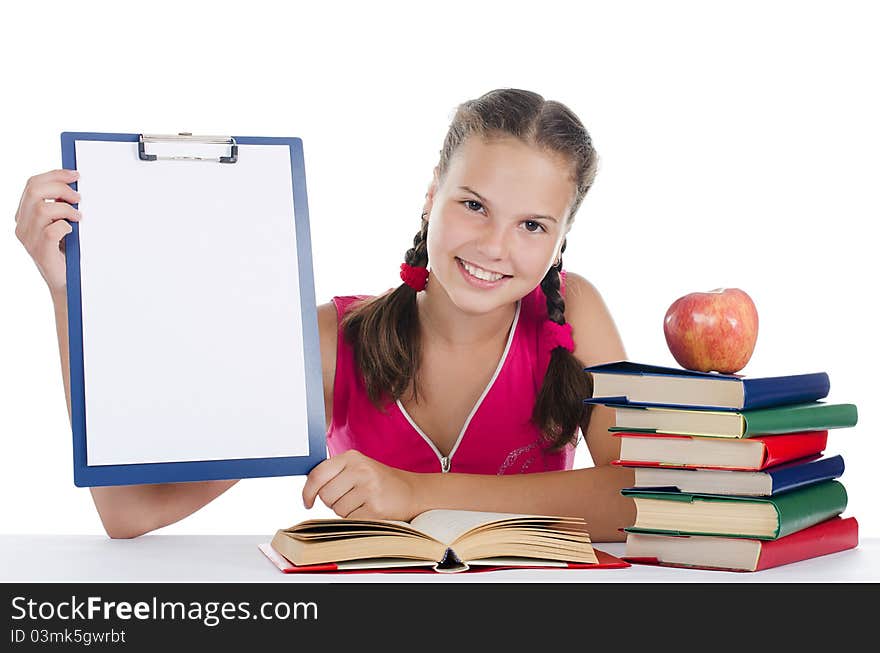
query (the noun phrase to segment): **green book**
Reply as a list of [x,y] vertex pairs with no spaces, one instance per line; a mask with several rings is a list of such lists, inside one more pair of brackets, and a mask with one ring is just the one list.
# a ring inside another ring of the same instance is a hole
[[772,497],[754,497],[668,492],[644,492],[628,489],[620,491],[623,495],[632,497],[638,511],[633,526],[625,529],[629,533],[660,533],[678,535],[706,535],[774,540],[822,522],[843,512],[847,504],[847,493],[840,481],[830,480]]
[[817,401],[813,402],[741,411],[694,410],[663,407],[626,406],[608,404],[614,409],[616,420],[610,431],[633,432],[731,438],[747,438],[755,436],[835,429],[855,426],[858,418],[857,409],[854,404],[830,404]]

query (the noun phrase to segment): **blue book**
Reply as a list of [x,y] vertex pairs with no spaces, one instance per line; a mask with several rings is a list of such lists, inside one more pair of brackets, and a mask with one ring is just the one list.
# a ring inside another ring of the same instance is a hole
[[830,457],[812,456],[755,472],[711,469],[666,467],[635,467],[635,485],[626,492],[676,493],[748,496],[776,496],[789,491],[840,477],[844,471],[844,463],[841,455]]
[[585,402],[600,404],[608,403],[638,406],[656,406],[721,410],[744,410],[818,401],[828,395],[831,386],[828,374],[824,372],[770,377],[750,378],[740,375],[698,371],[642,364],[629,361],[618,361],[584,368],[585,372],[591,375],[593,383],[593,394]]

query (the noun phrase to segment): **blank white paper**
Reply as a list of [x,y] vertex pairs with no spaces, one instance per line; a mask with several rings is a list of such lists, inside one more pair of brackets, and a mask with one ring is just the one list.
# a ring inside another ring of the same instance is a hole
[[[240,145],[237,164],[202,161],[140,161],[134,142],[76,141],[76,155],[83,219],[79,226],[87,460],[89,465],[198,461],[309,455],[301,308],[289,147],[266,145]],[[228,146],[179,143],[148,144],[149,153],[228,154]]]

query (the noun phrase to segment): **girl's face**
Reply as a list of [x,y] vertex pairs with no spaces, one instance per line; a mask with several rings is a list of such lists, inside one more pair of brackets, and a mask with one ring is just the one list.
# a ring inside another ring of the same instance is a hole
[[457,307],[470,315],[486,313],[524,297],[539,284],[556,258],[567,230],[566,221],[575,190],[568,165],[559,155],[541,151],[511,136],[487,141],[474,135],[461,144],[451,160],[442,184],[435,178],[428,192],[428,226],[427,246],[431,278],[428,285],[439,283]]

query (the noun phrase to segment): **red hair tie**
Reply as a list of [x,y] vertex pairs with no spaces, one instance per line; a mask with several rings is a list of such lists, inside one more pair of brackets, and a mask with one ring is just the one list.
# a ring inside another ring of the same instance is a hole
[[409,286],[413,288],[417,292],[425,289],[429,272],[426,267],[418,266],[411,266],[405,262],[400,265],[400,275],[402,280]]
[[548,319],[543,323],[541,337],[546,350],[550,352],[557,347],[562,347],[570,352],[574,352],[574,342],[572,336],[572,326],[568,323],[564,324],[560,324]]

